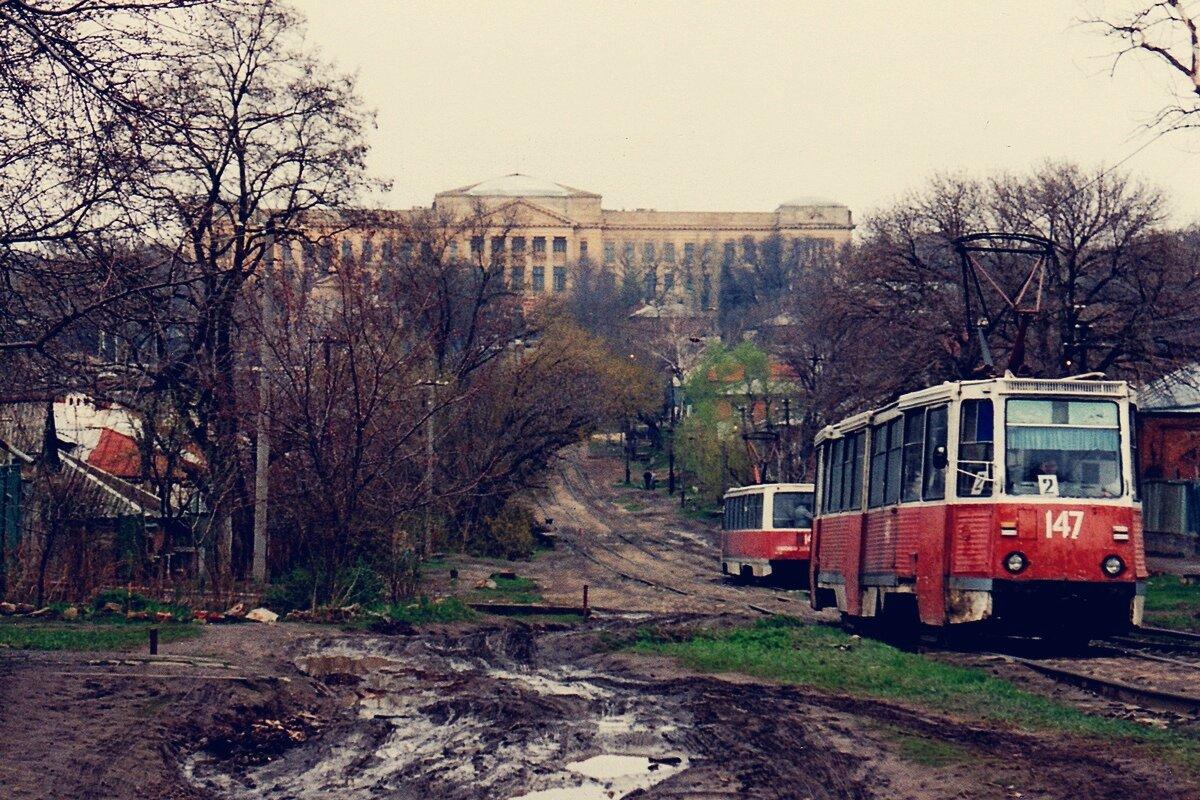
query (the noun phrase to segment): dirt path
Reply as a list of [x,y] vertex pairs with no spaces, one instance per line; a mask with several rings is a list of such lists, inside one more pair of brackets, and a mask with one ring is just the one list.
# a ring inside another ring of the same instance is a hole
[[[697,626],[737,625],[762,617],[754,608],[775,607],[801,617],[810,614],[800,594],[772,587],[728,584],[718,576],[715,527],[679,518],[664,496],[637,492],[639,511],[625,508],[631,493],[614,487],[619,465],[578,455],[565,463],[542,512],[554,518],[562,546],[519,569],[538,581],[549,601],[576,603],[586,582],[596,606],[649,612],[635,619],[603,614],[579,625],[493,620],[427,628],[411,635],[383,636],[296,625],[211,626],[197,639],[164,646],[165,657],[151,662],[126,655],[0,653],[0,798],[186,799],[412,798],[416,800],[609,800],[613,798],[879,798],[1016,800],[1020,798],[1192,798],[1200,796],[1200,779],[1116,745],[1082,741],[1056,734],[1032,735],[869,700],[832,696],[732,675],[696,675],[666,660],[629,655],[618,647],[646,624],[684,635]],[[467,566],[466,582],[486,576],[489,565]]]
[[[740,585],[724,580],[719,571],[718,527],[679,516],[672,499],[660,493],[634,491],[613,487],[620,478],[621,463],[610,458],[589,458],[582,447],[562,461],[540,512],[552,520],[559,539],[558,551],[540,558],[521,571],[539,581],[547,598],[561,603],[578,603],[584,583],[588,584],[592,604],[602,608],[664,612],[727,613],[754,611],[752,607],[783,609],[796,616],[812,616],[801,592],[763,585]],[[626,508],[636,503],[637,511]]]
[[329,704],[328,696],[277,655],[309,632],[300,626],[259,626],[247,625],[208,629],[200,639],[163,645],[158,659],[123,653],[68,653],[0,652],[0,795],[9,800],[74,798],[198,798],[211,796],[181,780],[177,763],[183,748],[194,745],[198,738],[237,723],[247,714],[287,717],[303,711],[318,712]]

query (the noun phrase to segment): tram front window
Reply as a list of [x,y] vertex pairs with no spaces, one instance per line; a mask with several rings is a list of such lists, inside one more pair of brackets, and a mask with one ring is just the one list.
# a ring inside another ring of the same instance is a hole
[[1118,406],[1113,402],[1094,401],[1009,399],[1006,412],[1006,492],[1013,495],[1041,495],[1074,498],[1103,498],[1120,496],[1122,492]]
[[812,528],[813,492],[778,492],[774,495],[773,506],[773,527],[777,529]]

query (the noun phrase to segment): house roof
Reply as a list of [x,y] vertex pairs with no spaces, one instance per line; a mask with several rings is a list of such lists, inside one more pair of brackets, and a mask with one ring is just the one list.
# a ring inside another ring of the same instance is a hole
[[[142,479],[141,456],[139,446],[133,437],[109,428],[101,430],[99,440],[96,446],[87,456],[86,463],[104,472],[126,480],[138,480]],[[204,461],[195,447],[189,446],[184,451],[178,465],[176,477],[185,478],[188,467],[199,467]],[[160,452],[155,454],[154,469],[160,474],[164,474],[167,469],[167,459]]]
[[1141,388],[1138,393],[1140,412],[1200,413],[1200,364],[1193,364],[1163,376]]
[[136,442],[132,437],[106,427],[101,431],[98,443],[86,459],[87,463],[106,473],[127,479],[138,479],[141,474],[141,455]]

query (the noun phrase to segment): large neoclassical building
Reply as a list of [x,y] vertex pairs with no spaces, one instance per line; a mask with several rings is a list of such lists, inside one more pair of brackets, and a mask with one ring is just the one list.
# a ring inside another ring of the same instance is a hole
[[[402,233],[416,216],[441,220],[489,219],[486,228],[463,226],[444,245],[447,256],[485,258],[503,266],[508,287],[534,296],[572,290],[582,264],[620,280],[632,275],[648,297],[693,296],[695,306],[710,307],[722,265],[762,257],[757,248],[768,241],[784,256],[802,266],[816,263],[849,240],[853,227],[851,211],[841,203],[817,198],[801,198],[783,203],[773,211],[658,211],[651,209],[619,210],[603,208],[600,194],[520,174],[513,174],[437,193],[430,208],[379,214],[370,230],[359,229],[339,234],[323,256],[326,269],[342,258],[368,262],[400,256],[414,245]],[[283,253],[284,260],[301,256]]]

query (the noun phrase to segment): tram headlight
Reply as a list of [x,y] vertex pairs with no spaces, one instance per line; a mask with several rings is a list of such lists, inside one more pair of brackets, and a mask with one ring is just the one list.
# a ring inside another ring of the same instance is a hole
[[1013,574],[1018,574],[1024,571],[1028,565],[1028,559],[1022,552],[1014,551],[1005,556],[1003,560],[1003,565],[1006,570]]
[[1102,571],[1109,577],[1116,577],[1122,574],[1125,569],[1125,565],[1122,559],[1116,555],[1110,555],[1105,558],[1101,564]]

